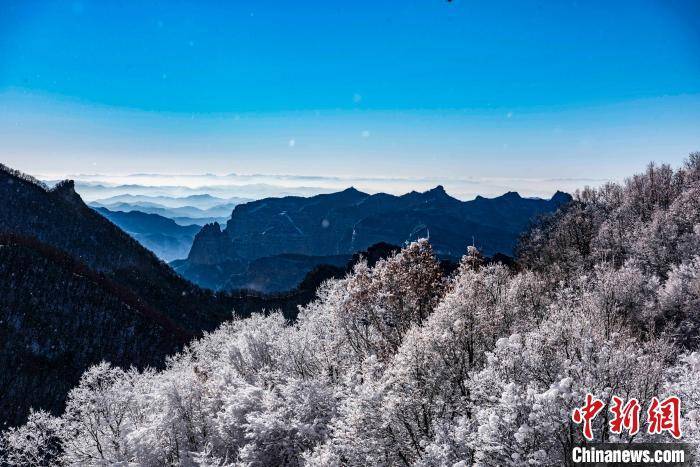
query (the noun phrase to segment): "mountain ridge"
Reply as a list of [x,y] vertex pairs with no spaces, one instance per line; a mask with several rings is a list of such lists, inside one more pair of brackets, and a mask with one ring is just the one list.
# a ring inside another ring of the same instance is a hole
[[461,201],[449,195],[441,184],[424,192],[414,191],[400,195],[384,193],[368,194],[351,187],[341,191],[309,197],[294,196],[263,199],[237,205],[224,228],[218,223],[209,224],[196,235],[186,261],[178,263],[177,272],[207,287],[224,290],[228,281],[225,276],[239,274],[246,264],[261,258],[268,258],[290,253],[320,258],[336,255],[351,255],[381,241],[397,245],[428,236],[438,256],[461,257],[468,245],[474,244],[488,256],[500,253],[511,255],[519,236],[537,216],[552,212],[571,199],[570,195],[558,191],[548,200],[521,197],[516,191],[493,198],[478,197],[469,201]]

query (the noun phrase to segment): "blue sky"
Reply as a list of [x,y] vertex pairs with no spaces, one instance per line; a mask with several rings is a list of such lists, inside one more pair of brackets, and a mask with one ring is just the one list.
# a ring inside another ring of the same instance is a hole
[[[700,5],[697,1],[542,2],[406,1],[127,2],[44,2],[4,0],[0,5],[0,134],[3,162],[34,173],[53,174],[84,172],[243,173],[388,177],[478,177],[577,179],[619,178],[643,167],[650,159],[678,164],[689,151],[700,150]],[[554,187],[542,184],[543,194]]]

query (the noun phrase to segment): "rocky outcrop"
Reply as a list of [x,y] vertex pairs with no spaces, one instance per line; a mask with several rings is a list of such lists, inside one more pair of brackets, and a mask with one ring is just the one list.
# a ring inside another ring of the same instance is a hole
[[216,222],[203,226],[195,237],[189,254],[187,259],[191,264],[200,265],[213,265],[223,263],[237,259],[232,242],[226,233],[222,231],[220,225]]
[[82,200],[75,190],[75,184],[73,180],[64,180],[57,183],[50,191],[54,195],[69,203],[79,206],[83,204]]

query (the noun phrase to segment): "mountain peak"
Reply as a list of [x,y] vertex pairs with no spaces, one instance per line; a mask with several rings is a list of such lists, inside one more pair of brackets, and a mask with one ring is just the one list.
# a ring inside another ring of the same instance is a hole
[[369,196],[369,195],[365,193],[360,191],[353,186],[350,187],[338,192],[329,194],[329,196],[353,202],[358,201],[365,198]]
[[231,260],[234,256],[231,241],[226,232],[221,230],[221,226],[217,222],[213,222],[202,227],[195,237],[188,256],[188,260],[193,264],[198,264],[211,265]]
[[521,198],[520,194],[516,191],[508,191],[508,192],[500,196],[500,198],[505,199],[512,200],[521,199]]
[[221,233],[221,227],[219,223],[218,222],[215,222],[211,223],[205,224],[197,235],[200,236],[207,236],[219,234]]
[[563,192],[558,190],[551,198],[550,201],[555,203],[558,204],[564,204],[569,202],[572,198],[570,194]]
[[82,200],[75,190],[75,182],[72,180],[64,180],[57,183],[50,191],[53,194],[72,204],[83,204]]
[[51,191],[55,193],[64,194],[70,194],[75,193],[75,184],[74,180],[66,179],[68,180],[63,180],[59,182],[55,185]]
[[460,202],[449,195],[446,191],[443,185],[437,185],[437,186],[421,194],[423,198],[426,198],[433,201],[444,201],[451,202],[449,201]]
[[353,186],[348,187],[350,188],[346,188],[346,189],[341,191],[341,193],[348,194],[360,194],[362,193]]

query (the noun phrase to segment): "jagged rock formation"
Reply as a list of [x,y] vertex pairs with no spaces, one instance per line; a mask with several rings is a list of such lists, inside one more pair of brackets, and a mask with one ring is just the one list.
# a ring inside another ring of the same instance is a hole
[[216,222],[203,226],[196,236],[196,240],[193,244],[188,256],[188,258],[193,264],[208,265],[218,264],[237,259],[237,258],[230,245],[230,240],[226,233],[222,231],[220,225]]

